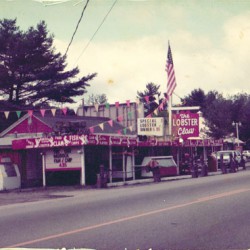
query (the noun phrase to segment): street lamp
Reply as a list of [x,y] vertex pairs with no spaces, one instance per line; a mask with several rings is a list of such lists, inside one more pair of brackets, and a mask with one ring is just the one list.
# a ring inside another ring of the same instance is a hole
[[233,122],[232,125],[236,127],[236,131],[237,143],[239,147],[239,126],[241,126],[241,122]]

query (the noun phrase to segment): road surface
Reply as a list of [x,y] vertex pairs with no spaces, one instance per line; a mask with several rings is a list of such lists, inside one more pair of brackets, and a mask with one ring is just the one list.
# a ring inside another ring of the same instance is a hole
[[113,249],[156,249],[250,249],[250,170],[230,174],[213,176],[200,178],[125,187],[112,189],[92,190],[85,192],[79,192],[74,196],[65,198],[2,206],[0,208],[0,247],[51,248],[66,248]]

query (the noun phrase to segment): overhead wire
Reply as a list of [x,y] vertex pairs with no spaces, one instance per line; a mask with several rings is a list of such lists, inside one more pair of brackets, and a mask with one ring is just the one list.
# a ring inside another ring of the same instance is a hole
[[118,0],[115,0],[107,13],[104,17],[102,21],[95,32],[94,33],[86,45],[83,49],[79,56],[75,62],[76,64],[80,58],[86,50],[91,42],[94,38],[97,33],[107,18],[110,13],[114,7]]
[[89,2],[89,0],[87,0],[85,5],[81,13],[81,15],[78,21],[74,32],[68,45],[65,53],[64,56],[66,56],[71,45],[73,41],[75,35],[78,29],[79,25],[80,24],[83,17],[83,15],[86,9]]
[[172,93],[181,100],[183,100],[183,98],[182,98],[174,92]]

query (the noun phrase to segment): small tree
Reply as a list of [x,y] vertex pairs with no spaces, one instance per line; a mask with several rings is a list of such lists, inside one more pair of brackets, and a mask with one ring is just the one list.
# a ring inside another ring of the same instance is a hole
[[144,102],[144,109],[145,113],[144,115],[146,116],[153,112],[158,106],[157,102],[156,101],[156,97],[154,96],[158,96],[159,97],[161,93],[159,91],[160,85],[157,85],[151,82],[146,85],[146,90],[144,90],[144,92],[137,91],[137,99],[138,97],[143,104]]
[[86,87],[90,85],[87,83],[97,75],[93,74],[79,78],[76,78],[80,70],[76,67],[70,70],[65,70],[66,66],[66,57],[56,52],[53,46],[53,36],[48,34],[47,27],[43,21],[38,24],[36,28],[31,27],[25,32],[21,31],[14,20],[5,19],[0,22],[0,93],[5,100],[15,105],[29,106],[46,104],[52,101],[56,103],[74,103],[74,96],[82,96],[86,91]]
[[100,94],[102,95],[95,94],[97,95],[92,94],[88,96],[87,104],[90,105],[99,104],[103,104],[107,103],[108,100],[106,94]]

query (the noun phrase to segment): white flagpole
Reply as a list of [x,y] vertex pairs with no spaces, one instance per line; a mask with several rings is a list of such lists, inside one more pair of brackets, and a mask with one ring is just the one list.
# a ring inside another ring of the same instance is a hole
[[169,97],[168,105],[169,119],[169,135],[172,141],[172,96]]

